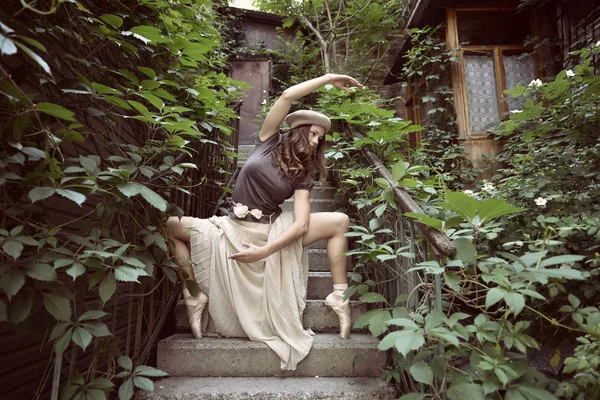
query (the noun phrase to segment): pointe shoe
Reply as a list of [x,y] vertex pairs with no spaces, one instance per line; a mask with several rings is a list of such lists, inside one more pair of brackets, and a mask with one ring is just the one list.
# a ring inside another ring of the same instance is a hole
[[193,335],[196,338],[202,338],[203,334],[202,329],[202,314],[206,305],[208,302],[208,297],[204,292],[199,292],[198,297],[189,296],[184,299],[186,306],[189,324]]
[[334,293],[330,293],[326,298],[325,303],[338,315],[340,323],[340,338],[345,339],[349,337],[351,329],[350,307],[349,300],[343,301],[343,297],[338,296]]

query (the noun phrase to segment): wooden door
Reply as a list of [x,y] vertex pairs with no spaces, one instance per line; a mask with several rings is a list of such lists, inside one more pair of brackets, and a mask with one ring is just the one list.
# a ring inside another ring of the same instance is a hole
[[232,78],[236,80],[241,80],[253,87],[241,90],[246,94],[240,112],[241,117],[239,135],[239,144],[254,144],[262,122],[261,107],[264,102],[265,104],[268,97],[270,82],[269,78],[270,70],[270,60],[242,60],[232,62]]

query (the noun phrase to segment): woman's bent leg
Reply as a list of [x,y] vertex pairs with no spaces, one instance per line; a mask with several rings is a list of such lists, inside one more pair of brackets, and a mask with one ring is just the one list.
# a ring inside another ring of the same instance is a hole
[[187,288],[186,281],[191,280],[190,283],[195,284],[195,278],[191,261],[191,255],[189,247],[190,237],[190,230],[192,229],[193,217],[184,217],[180,219],[176,217],[170,217],[167,222],[168,237],[167,239],[170,252],[175,259],[176,264],[181,268],[183,277],[183,293],[188,315],[189,324],[193,334],[197,338],[202,338],[201,320],[202,313],[207,303],[208,299],[207,295],[198,290],[197,296],[193,296]]
[[316,241],[323,239],[327,239],[327,254],[334,284],[347,284],[347,273],[346,256],[343,254],[348,251],[348,239],[344,235],[349,231],[349,219],[347,215],[338,212],[311,213],[308,232],[303,236],[303,246],[305,247]]
[[311,215],[309,224],[309,228],[303,239],[303,245],[305,247],[318,240],[327,239],[327,254],[333,281],[333,292],[326,299],[326,304],[334,310],[340,319],[340,338],[348,338],[351,330],[350,307],[348,300],[344,301],[344,293],[348,287],[347,280],[347,260],[344,254],[348,249],[348,241],[345,235],[349,228],[349,220],[348,216],[342,213],[316,213]]

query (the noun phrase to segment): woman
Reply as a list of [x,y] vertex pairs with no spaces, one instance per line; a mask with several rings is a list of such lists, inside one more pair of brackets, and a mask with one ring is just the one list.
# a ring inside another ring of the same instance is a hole
[[[314,184],[310,175],[316,170],[324,173],[325,135],[332,125],[325,115],[308,110],[297,111],[288,115],[292,102],[327,84],[349,92],[348,86],[363,87],[355,79],[344,75],[328,74],[291,87],[284,91],[267,115],[260,131],[257,145],[241,171],[235,185],[229,216],[204,219],[170,217],[168,223],[170,250],[188,279],[194,277],[200,289],[198,296],[193,296],[184,285],[184,298],[193,335],[200,339],[207,326],[209,314],[213,325],[211,329],[226,337],[247,337],[252,340],[263,341],[280,356],[282,369],[295,370],[296,366],[308,353],[312,344],[312,332],[304,330],[301,320],[305,305],[308,266],[305,247],[320,239],[328,239],[327,252],[333,280],[333,291],[325,301],[340,317],[340,337],[348,338],[351,326],[349,303],[343,299],[347,284],[346,262],[348,217],[341,213],[310,213],[309,194]],[[293,213],[281,213],[279,205],[293,194],[294,198]],[[290,128],[288,133],[280,134],[280,125],[285,120]],[[209,312],[203,312],[207,303]]]

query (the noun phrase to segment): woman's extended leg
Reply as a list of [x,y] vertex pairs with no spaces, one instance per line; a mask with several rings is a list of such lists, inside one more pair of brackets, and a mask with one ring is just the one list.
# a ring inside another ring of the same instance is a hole
[[348,249],[348,241],[345,235],[349,228],[349,217],[343,213],[333,212],[311,214],[308,231],[303,238],[303,246],[305,247],[318,240],[327,239],[327,254],[333,281],[333,292],[326,299],[326,304],[332,308],[340,318],[340,338],[348,338],[351,328],[350,311],[349,300],[344,301],[344,292],[348,288],[347,279],[347,272],[346,257],[344,254]]
[[193,334],[197,338],[202,338],[201,320],[202,313],[208,300],[207,295],[199,291],[197,296],[193,296],[186,287],[185,280],[191,280],[195,282],[194,274],[191,262],[191,256],[189,247],[190,237],[190,231],[192,227],[193,218],[189,217],[184,217],[180,219],[177,217],[170,217],[167,222],[167,227],[168,235],[167,239],[170,252],[181,269],[184,280],[183,285],[183,293],[188,315],[189,324]]

